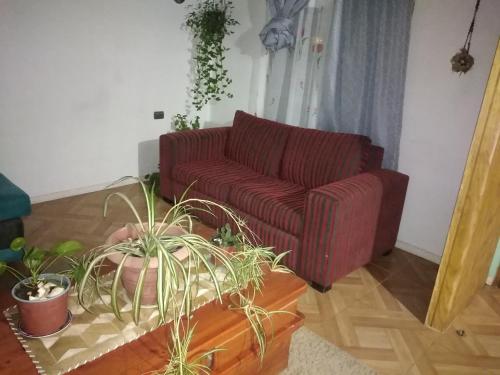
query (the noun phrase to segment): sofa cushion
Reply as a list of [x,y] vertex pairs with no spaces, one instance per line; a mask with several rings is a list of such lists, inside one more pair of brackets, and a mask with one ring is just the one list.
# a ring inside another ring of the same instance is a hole
[[8,179],[7,177],[0,173],[0,220],[12,219],[28,215],[31,213],[31,204],[29,196],[22,190]]
[[368,154],[371,141],[368,137],[359,135],[329,132],[311,129],[294,128],[289,138],[283,157],[282,166],[280,175],[282,179],[301,185],[309,189],[317,187],[358,174],[363,170]]
[[263,175],[274,177],[278,177],[279,173],[280,165],[289,134],[294,127],[276,122],[256,117],[241,111],[237,111],[235,115],[233,125],[229,137],[226,149],[226,154],[227,158],[240,163]]
[[301,186],[284,181],[268,177],[262,177],[238,183],[232,188],[229,197],[229,203],[234,207],[255,217],[270,225],[292,234],[297,235],[301,233],[302,229],[305,194],[305,189]]
[[172,171],[172,176],[174,180],[188,186],[194,182],[193,189],[209,196],[223,202],[227,201],[230,189],[235,184],[240,182],[258,177],[260,175],[245,166],[230,160],[225,159],[221,160],[206,160],[182,163],[175,166]]

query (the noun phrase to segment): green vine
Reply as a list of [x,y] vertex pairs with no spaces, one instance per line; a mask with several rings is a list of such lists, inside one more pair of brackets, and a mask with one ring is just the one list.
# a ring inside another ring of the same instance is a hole
[[200,118],[199,116],[195,116],[195,118],[191,120],[188,120],[187,115],[177,114],[173,117],[173,125],[176,131],[192,130],[199,129],[200,127]]
[[225,36],[233,34],[231,28],[239,23],[233,18],[232,14],[233,6],[231,1],[219,0],[203,0],[197,4],[187,16],[186,23],[187,28],[192,32],[195,44],[194,49],[195,75],[194,85],[192,89],[193,99],[192,103],[199,112],[210,100],[220,101],[224,95],[231,99],[234,95],[227,90],[232,81],[228,75],[228,71],[224,66],[225,54],[229,49],[222,44]]

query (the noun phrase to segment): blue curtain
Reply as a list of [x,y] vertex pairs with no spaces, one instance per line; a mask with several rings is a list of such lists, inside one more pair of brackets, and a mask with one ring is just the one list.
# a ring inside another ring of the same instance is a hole
[[326,130],[367,135],[371,138],[373,143],[385,147],[384,168],[397,169],[401,128],[404,90],[411,20],[415,0],[336,0],[334,16],[329,41],[326,50],[325,71],[318,117],[317,127]]
[[259,35],[263,44],[268,50],[275,51],[286,47],[289,48],[295,46],[295,36],[296,32],[294,24],[294,18],[306,5],[309,0],[267,0],[269,11],[272,19],[267,23]]

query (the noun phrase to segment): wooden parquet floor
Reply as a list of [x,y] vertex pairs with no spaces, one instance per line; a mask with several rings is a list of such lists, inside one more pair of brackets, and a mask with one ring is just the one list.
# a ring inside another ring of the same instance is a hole
[[[396,249],[389,255],[381,258],[336,282],[328,293],[322,294],[310,288],[299,303],[299,308],[306,316],[305,326],[367,364],[382,374],[430,375],[435,374],[500,374],[500,289],[486,286],[476,295],[469,306],[443,334],[424,327],[423,322],[437,271],[437,266],[420,258]],[[60,240],[71,239],[79,240],[89,248],[101,244],[107,235],[127,222],[135,220],[126,206],[115,197],[110,207],[108,217],[102,218],[103,199],[111,192],[107,190],[33,205],[33,214],[25,219],[25,234],[31,244],[49,246]],[[126,194],[139,206],[144,208],[140,191],[136,184],[114,189]],[[197,228],[199,233],[209,236],[214,230],[200,224]],[[464,336],[457,335],[456,330],[465,330]],[[167,208],[167,203],[159,202],[160,207]]]

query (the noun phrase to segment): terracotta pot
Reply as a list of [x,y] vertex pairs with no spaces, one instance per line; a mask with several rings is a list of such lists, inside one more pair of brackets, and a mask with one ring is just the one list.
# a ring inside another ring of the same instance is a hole
[[[121,276],[121,280],[129,298],[133,299],[138,279],[144,263],[144,258],[139,257],[129,256],[124,264]],[[150,259],[149,265],[145,276],[142,296],[141,301],[141,305],[149,305],[156,304],[157,296],[157,292],[156,288],[158,261],[156,257]],[[134,225],[129,224],[114,232],[109,236],[105,243],[111,245],[123,242],[129,239],[137,239],[141,230],[139,223]],[[166,227],[165,233],[171,235],[181,235],[187,233],[183,228],[175,226]],[[187,248],[183,247],[173,253],[175,257],[181,261],[185,259],[189,256],[189,252]],[[122,260],[124,255],[118,253],[107,256],[110,261],[118,265]]]
[[50,281],[62,285],[65,289],[63,293],[55,297],[39,301],[29,301],[21,298],[17,295],[20,289],[22,284],[27,284],[29,279],[22,280],[13,287],[11,293],[17,304],[20,315],[20,326],[23,331],[33,336],[44,336],[56,332],[64,326],[68,318],[68,294],[71,283],[68,277],[56,274],[45,274],[40,276],[41,280]]

